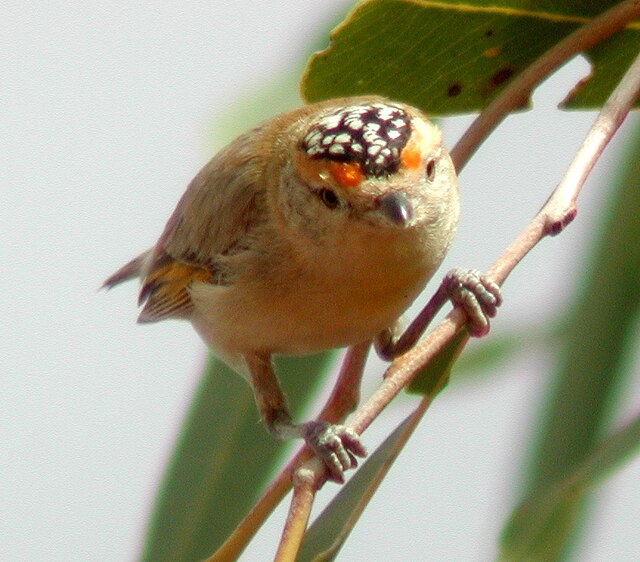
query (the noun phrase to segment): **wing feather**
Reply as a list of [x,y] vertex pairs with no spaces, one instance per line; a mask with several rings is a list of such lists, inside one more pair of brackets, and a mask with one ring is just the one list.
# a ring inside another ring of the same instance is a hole
[[251,231],[265,218],[265,188],[258,183],[263,180],[267,155],[261,148],[260,136],[262,126],[241,136],[216,155],[193,179],[169,220],[142,273],[143,280],[139,300],[143,306],[138,322],[153,322],[169,318],[188,318],[193,310],[193,304],[189,295],[189,288],[194,281],[218,284],[226,281],[219,262],[226,257],[245,250],[250,246]]
[[259,142],[262,127],[239,137],[215,156],[193,179],[168,222],[158,244],[166,253],[175,258],[200,267],[211,267],[220,255],[227,255],[247,246],[247,235],[265,215],[265,204],[264,171],[268,155]]
[[209,270],[197,267],[175,260],[165,253],[162,257],[155,262],[155,266],[144,278],[139,297],[139,304],[145,303],[137,322],[144,323],[154,322],[168,318],[188,318],[192,310],[193,305],[189,296],[188,289],[194,281],[209,282],[213,281],[213,275]]

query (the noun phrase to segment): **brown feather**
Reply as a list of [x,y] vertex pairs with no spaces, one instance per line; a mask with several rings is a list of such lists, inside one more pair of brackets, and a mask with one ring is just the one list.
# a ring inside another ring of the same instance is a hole
[[254,186],[264,180],[264,168],[271,152],[266,148],[262,151],[251,134],[244,134],[237,139],[211,159],[191,182],[168,222],[156,246],[177,259],[196,266],[212,269],[220,256],[231,255],[245,248],[250,231],[267,216],[264,188]]
[[138,318],[138,322],[143,323],[154,322],[169,318],[188,318],[193,308],[193,305],[188,292],[190,286],[194,281],[209,282],[213,281],[213,275],[209,270],[172,259],[167,253],[163,253],[159,258],[155,260],[143,281],[139,297],[139,304],[145,303],[143,309]]

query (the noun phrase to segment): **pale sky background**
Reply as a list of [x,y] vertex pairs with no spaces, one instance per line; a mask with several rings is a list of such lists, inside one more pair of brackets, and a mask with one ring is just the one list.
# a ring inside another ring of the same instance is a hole
[[[187,183],[211,155],[211,125],[239,100],[298,62],[343,1],[312,2],[38,3],[4,2],[0,10],[0,186],[0,308],[3,312],[0,364],[0,559],[8,561],[50,561],[133,560],[137,554],[152,500],[198,378],[206,349],[188,323],[169,322],[151,326],[136,326],[135,284],[107,293],[96,291],[104,278],[155,240]],[[536,403],[531,399],[541,391],[552,360],[533,351],[482,382],[451,386],[434,404],[345,546],[340,559],[460,561],[489,560],[495,552],[496,537],[513,502],[514,482]],[[510,117],[461,175],[462,218],[456,242],[443,267],[488,267],[536,211],[561,176],[594,117],[593,113],[559,113],[554,106],[574,82],[588,71],[585,62],[576,60],[546,84],[535,97],[535,111]],[[576,222],[559,237],[547,240],[515,270],[504,289],[505,303],[494,325],[495,334],[559,314],[582,267],[584,252],[614,158],[630,128],[627,124],[587,183]],[[599,506],[580,560],[640,560],[640,460],[636,459],[601,489]],[[243,560],[270,560],[285,513],[280,509],[244,555]],[[394,404],[363,438],[370,450],[406,415],[407,399]],[[470,121],[467,117],[441,123],[449,148]],[[380,378],[379,364],[366,379],[365,396]],[[639,403],[640,387],[626,395],[628,413]],[[329,485],[317,502],[320,507],[336,490]]]

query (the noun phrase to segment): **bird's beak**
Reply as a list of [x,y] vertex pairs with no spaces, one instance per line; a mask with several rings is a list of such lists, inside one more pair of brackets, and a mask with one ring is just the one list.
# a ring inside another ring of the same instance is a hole
[[378,198],[378,208],[386,218],[390,220],[395,226],[403,228],[408,226],[413,216],[413,207],[406,197],[400,192],[396,191],[392,191]]

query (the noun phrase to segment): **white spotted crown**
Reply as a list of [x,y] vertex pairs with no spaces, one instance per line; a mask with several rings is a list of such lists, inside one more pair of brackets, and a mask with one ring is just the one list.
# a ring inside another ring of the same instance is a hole
[[362,165],[362,169],[366,175],[378,177],[390,176],[400,168],[400,156],[411,135],[411,118],[402,108],[392,104],[378,102],[346,106],[322,118],[312,125],[301,141],[301,147],[311,159],[325,159],[342,162],[356,162]]

